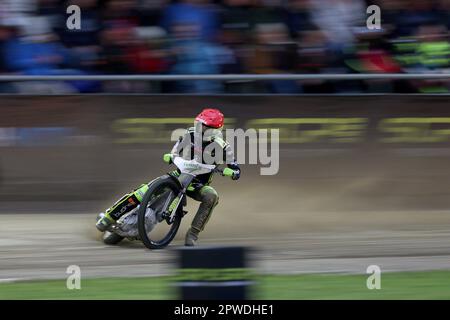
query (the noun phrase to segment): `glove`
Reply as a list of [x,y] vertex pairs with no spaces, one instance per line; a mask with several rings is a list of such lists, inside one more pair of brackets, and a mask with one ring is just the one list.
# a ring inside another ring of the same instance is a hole
[[169,153],[168,154],[164,154],[163,159],[164,162],[168,164],[171,164],[173,161],[173,155]]
[[223,171],[223,176],[229,176],[233,179],[231,180],[238,180],[240,177],[240,170],[233,170],[229,168],[225,168]]

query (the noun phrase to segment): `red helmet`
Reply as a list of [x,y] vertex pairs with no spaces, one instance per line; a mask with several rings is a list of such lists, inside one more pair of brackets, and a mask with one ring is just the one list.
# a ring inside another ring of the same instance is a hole
[[206,126],[213,128],[220,128],[223,126],[224,122],[224,115],[217,109],[206,108],[195,118],[195,120],[200,122]]

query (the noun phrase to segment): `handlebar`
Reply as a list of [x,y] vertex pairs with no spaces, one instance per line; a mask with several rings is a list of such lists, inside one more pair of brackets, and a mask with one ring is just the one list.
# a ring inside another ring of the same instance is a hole
[[[212,173],[219,173],[223,176],[233,177],[235,173],[235,171],[230,168],[226,168],[222,169],[217,166],[217,167],[212,170]],[[173,163],[173,155],[171,154],[164,154],[163,158],[164,162],[168,163],[169,164]]]

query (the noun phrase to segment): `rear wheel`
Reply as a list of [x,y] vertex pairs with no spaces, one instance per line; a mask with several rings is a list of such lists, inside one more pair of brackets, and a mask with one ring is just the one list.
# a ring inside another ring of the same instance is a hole
[[152,249],[160,249],[166,247],[174,238],[179,228],[182,217],[182,205],[180,203],[176,212],[169,216],[168,211],[170,206],[178,195],[180,191],[179,185],[170,177],[161,177],[150,185],[149,189],[144,196],[139,208],[138,215],[138,225],[139,237],[147,248]]

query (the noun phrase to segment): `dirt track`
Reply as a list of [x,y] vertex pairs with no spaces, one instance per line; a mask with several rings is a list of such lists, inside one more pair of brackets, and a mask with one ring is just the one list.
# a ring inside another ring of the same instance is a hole
[[[252,256],[252,264],[259,272],[270,273],[339,272],[364,273],[368,265],[377,264],[384,271],[450,269],[450,222],[445,212],[431,211],[427,213],[427,221],[434,221],[434,224],[411,223],[407,225],[394,224],[384,229],[361,227],[356,225],[338,228],[333,231],[325,230],[287,232],[283,234],[265,233],[262,227],[254,229],[250,237],[246,231],[248,226],[213,219],[209,229],[204,234],[202,245],[247,245],[256,249]],[[73,264],[80,265],[84,277],[107,276],[139,276],[172,274],[174,265],[175,249],[182,244],[183,231],[168,250],[149,251],[139,243],[125,242],[117,247],[106,246],[99,242],[93,226],[94,215],[80,214],[71,215],[35,214],[0,215],[0,281],[23,279],[65,278],[66,267]],[[409,216],[424,214],[408,212]],[[323,214],[321,218],[325,220],[330,216]],[[182,232],[186,227],[188,221],[184,221]],[[384,212],[385,217],[394,213]]]
[[[237,182],[218,177],[213,182],[220,195],[220,201],[201,239],[201,245],[244,245],[256,248],[252,258],[253,265],[259,272],[272,273],[336,272],[364,273],[369,265],[376,264],[384,271],[450,269],[450,202],[449,189],[450,173],[447,154],[442,156],[417,150],[415,155],[398,155],[396,150],[385,150],[362,153],[340,150],[332,156],[325,154],[318,156],[318,151],[283,150],[279,175],[260,177],[257,166],[244,166],[242,178]],[[114,191],[105,191],[89,184],[82,187],[74,181],[61,178],[57,185],[63,197],[42,197],[49,201],[20,201],[19,193],[7,201],[0,202],[0,281],[15,279],[66,278],[66,267],[73,264],[81,266],[83,276],[136,276],[169,274],[173,273],[176,247],[182,245],[182,238],[195,210],[193,201],[188,204],[189,214],[183,222],[179,236],[167,250],[149,251],[139,243],[124,243],[117,247],[109,247],[102,244],[94,227],[96,212],[106,208],[125,192],[143,182],[143,177],[154,177],[167,170],[167,166],[159,164],[162,151],[151,149],[148,158],[154,167],[143,166],[145,173],[138,166],[130,167],[130,171],[117,171],[117,176],[112,177]],[[72,191],[103,195],[101,201],[87,198],[85,202],[67,201],[73,195]],[[29,189],[36,193],[57,186],[41,182]],[[127,163],[140,163],[141,153],[126,153]],[[99,185],[109,186],[106,180],[100,180]],[[17,190],[29,190],[20,183]]]

